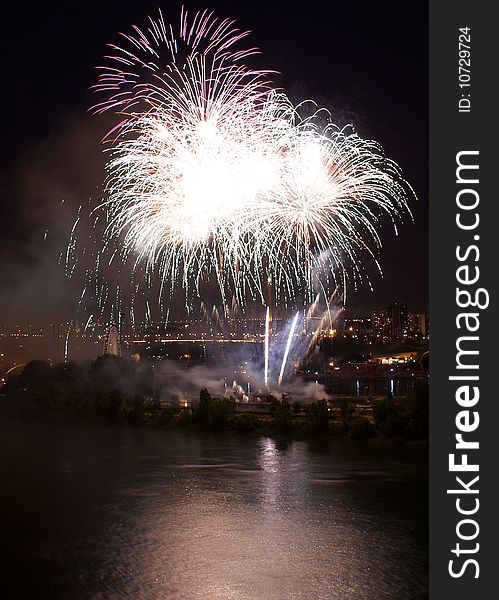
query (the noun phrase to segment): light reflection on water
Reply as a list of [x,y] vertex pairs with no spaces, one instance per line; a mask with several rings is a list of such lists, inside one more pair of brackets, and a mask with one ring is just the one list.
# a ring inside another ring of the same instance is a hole
[[0,507],[6,520],[3,560],[12,576],[12,597],[63,599],[208,600],[351,600],[417,600],[427,597],[426,550],[426,469],[421,449],[400,451],[373,447],[276,442],[268,438],[200,435],[142,429],[60,427],[10,424],[2,433],[0,445],[2,493]]

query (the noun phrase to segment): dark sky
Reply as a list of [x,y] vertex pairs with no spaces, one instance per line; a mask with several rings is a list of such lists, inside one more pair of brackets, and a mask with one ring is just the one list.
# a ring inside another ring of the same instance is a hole
[[[83,3],[40,3],[32,8],[17,2],[2,11],[3,28],[0,44],[3,89],[0,99],[3,128],[0,154],[0,323],[38,321],[70,317],[82,282],[66,280],[56,258],[62,249],[77,206],[99,191],[103,177],[100,140],[107,127],[104,121],[85,112],[96,101],[88,89],[96,80],[95,66],[102,62],[106,42],[115,41],[117,31],[128,31],[130,24],[144,25],[148,14],[155,15],[160,6],[166,19],[177,23],[181,4],[176,2],[103,1],[90,7]],[[241,28],[254,31],[250,41],[263,51],[262,64],[283,73],[276,80],[291,96],[311,98],[330,108],[339,124],[353,123],[360,135],[380,141],[389,157],[398,162],[420,199],[411,205],[416,222],[403,224],[397,238],[388,226],[382,230],[384,246],[381,257],[385,278],[381,279],[373,273],[374,294],[366,287],[348,297],[353,311],[364,312],[397,299],[408,302],[410,310],[426,310],[428,267],[427,194],[428,164],[427,3],[373,2],[343,2],[301,3],[292,8],[292,3],[271,0],[241,3],[213,0],[209,3],[189,2],[186,6],[191,11],[207,7],[222,17],[235,17]]]

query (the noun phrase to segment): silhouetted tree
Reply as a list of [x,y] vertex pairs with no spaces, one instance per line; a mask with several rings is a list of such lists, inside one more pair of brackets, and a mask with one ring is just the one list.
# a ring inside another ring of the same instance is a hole
[[280,434],[284,434],[290,432],[293,424],[291,410],[289,404],[285,402],[277,402],[273,405],[272,412],[272,425],[275,431]]
[[427,439],[429,436],[429,388],[427,382],[418,382],[414,390],[409,393],[406,400],[408,420],[408,426],[407,437],[410,439]]
[[259,428],[260,422],[257,416],[253,414],[248,413],[244,413],[235,416],[232,421],[235,430],[241,433],[246,433],[254,431]]
[[371,422],[366,418],[361,416],[362,417],[353,417],[350,422],[348,432],[348,438],[355,440],[364,440],[374,436],[375,432],[375,429]]
[[171,406],[168,405],[162,408],[161,408],[158,414],[157,420],[157,424],[163,426],[169,426],[173,424],[175,420],[175,409]]
[[26,364],[19,378],[19,383],[20,387],[29,389],[29,391],[38,392],[45,390],[51,384],[51,366],[47,361],[39,360],[33,360]]
[[209,429],[210,425],[211,409],[211,404],[212,400],[211,396],[206,388],[202,388],[200,392],[200,399],[198,405],[194,408],[192,417],[195,424],[199,427],[203,429]]
[[210,430],[218,432],[226,430],[228,426],[228,422],[233,412],[233,403],[231,400],[224,398],[212,399],[210,405],[210,421],[209,426]]
[[329,423],[329,415],[328,404],[326,400],[320,400],[306,405],[304,408],[308,421],[310,429],[315,433],[325,433],[328,431]]
[[117,422],[123,418],[125,414],[125,405],[123,393],[121,390],[110,390],[112,391],[99,393],[95,399],[96,409],[97,413],[103,415],[108,421],[113,423]]
[[141,395],[136,395],[133,399],[132,403],[132,407],[128,413],[127,417],[128,421],[131,425],[137,426],[143,424],[145,420],[145,399]]

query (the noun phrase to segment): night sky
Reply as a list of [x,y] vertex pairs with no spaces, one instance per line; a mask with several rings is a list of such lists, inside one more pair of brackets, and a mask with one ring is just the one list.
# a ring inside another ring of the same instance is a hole
[[[0,150],[0,324],[71,318],[82,281],[67,281],[57,260],[63,250],[77,206],[99,192],[104,176],[100,141],[109,123],[86,112],[96,99],[88,89],[96,80],[95,66],[103,62],[107,42],[117,41],[117,31],[128,31],[131,24],[145,25],[147,14],[156,15],[160,6],[166,20],[179,21],[180,2],[104,1],[90,8],[84,3],[41,3],[28,9],[21,2],[3,9],[3,30],[0,44],[3,83],[0,99],[3,122]],[[352,311],[362,313],[396,300],[406,301],[412,311],[426,310],[428,285],[428,164],[427,3],[355,2],[302,3],[292,10],[291,3],[273,1],[236,3],[213,0],[209,3],[190,2],[185,6],[191,11],[208,7],[219,16],[236,18],[240,27],[254,32],[249,41],[263,50],[262,64],[281,73],[275,79],[293,99],[311,98],[331,109],[338,124],[352,123],[360,135],[380,141],[389,157],[397,161],[419,197],[411,205],[416,223],[405,222],[397,238],[387,222],[382,232],[384,248],[380,257],[384,272],[383,280],[371,269],[374,293],[366,287],[348,296]]]

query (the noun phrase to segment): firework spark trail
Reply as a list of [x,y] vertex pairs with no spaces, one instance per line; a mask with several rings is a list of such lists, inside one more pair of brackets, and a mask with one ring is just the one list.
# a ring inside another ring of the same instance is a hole
[[264,351],[265,355],[264,376],[264,385],[266,389],[268,387],[269,371],[269,348],[270,326],[270,308],[268,305],[266,311],[265,328]]
[[[178,35],[165,25],[162,16],[157,20],[150,19],[150,26],[145,34],[135,27],[136,36],[123,36],[132,47],[131,51],[112,44],[113,55],[108,57],[115,66],[103,69],[95,89],[111,96],[93,108],[98,112],[118,109],[127,116],[110,134],[116,142],[109,165],[110,177],[108,182],[111,229],[115,235],[127,230],[124,246],[130,243],[154,264],[163,258],[163,268],[177,267],[178,259],[182,260],[187,275],[193,260],[200,265],[213,259],[217,249],[217,234],[222,237],[222,245],[226,244],[242,215],[241,210],[250,207],[263,177],[255,177],[255,172],[265,172],[268,161],[261,151],[265,141],[272,138],[271,126],[280,122],[265,116],[279,110],[280,97],[269,103],[270,84],[264,71],[250,70],[240,61],[255,53],[255,49],[235,50],[231,48],[249,34],[235,29],[233,21],[216,19],[209,12],[197,13],[190,24],[186,11],[182,11]],[[215,236],[211,256],[204,255],[205,244],[210,236]],[[184,256],[177,256],[175,246],[180,242]],[[220,219],[229,226],[219,228]]]
[[[374,258],[374,251],[381,246],[378,230],[380,214],[384,212],[392,219],[393,224],[408,209],[406,202],[408,186],[401,177],[398,166],[384,157],[381,146],[344,129],[340,130],[330,125],[322,133],[299,126],[284,161],[285,174],[280,178],[280,187],[274,190],[266,205],[267,218],[264,235],[267,241],[273,240],[273,246],[264,245],[273,272],[279,273],[281,277],[304,283],[308,290],[314,290],[313,274],[317,272],[345,272],[347,264],[355,282],[362,281],[362,265],[357,257],[362,251],[366,251]],[[280,268],[282,264],[293,266],[293,272]]]
[[69,346],[70,336],[73,326],[73,321],[71,320],[67,325],[67,329],[65,337],[64,350],[64,363],[67,363],[69,359]]
[[299,312],[297,312],[293,320],[290,331],[287,341],[279,375],[278,380],[278,386],[280,387],[282,383],[284,375],[288,357],[292,342],[295,330],[299,315]]
[[320,301],[320,293],[317,293],[316,297],[314,301],[311,305],[306,314],[306,319],[308,319],[314,316],[315,312],[316,311]]
[[92,313],[88,318],[85,326],[83,331],[86,332],[94,316]]
[[[276,91],[270,79],[271,71],[250,69],[244,62],[259,51],[242,45],[249,32],[237,30],[234,21],[218,19],[206,11],[191,16],[183,10],[178,29],[166,24],[160,12],[158,19],[150,18],[146,31],[135,27],[132,34],[122,34],[123,47],[113,44],[94,90],[105,97],[93,108],[96,113],[112,111],[121,119],[105,138],[108,145],[106,198],[98,208],[105,214],[104,243],[96,258],[101,267],[109,268],[117,255],[131,266],[134,277],[148,285],[155,273],[159,274],[161,305],[164,290],[172,297],[178,286],[197,293],[213,279],[218,282],[225,314],[229,314],[229,299],[241,306],[249,298],[265,303],[265,283],[272,274],[278,300],[292,301],[299,293],[309,302],[320,287],[326,297],[328,288],[344,281],[356,285],[366,279],[360,254],[375,258],[381,243],[378,232],[381,214],[388,215],[394,225],[408,211],[407,198],[414,193],[394,162],[386,158],[379,143],[361,138],[350,129],[338,129],[325,111],[316,110],[304,118],[305,104],[294,107],[285,94]],[[103,284],[99,306],[102,313],[109,287]],[[75,235],[73,230],[69,251],[74,253]]]
[[314,316],[317,309],[319,305],[321,296],[320,291],[319,294],[318,292],[314,301],[310,306],[305,315],[304,320],[304,333],[307,333],[308,325],[310,321],[310,319]]

